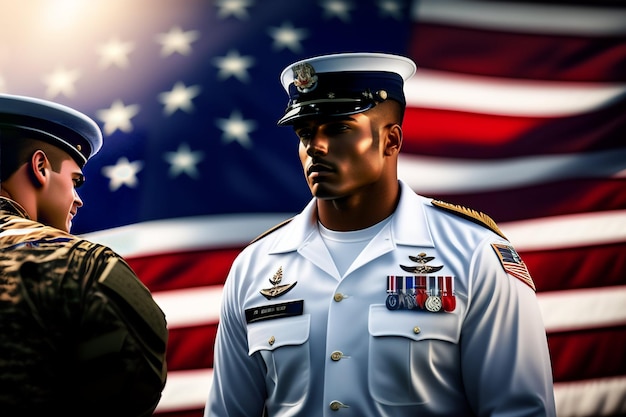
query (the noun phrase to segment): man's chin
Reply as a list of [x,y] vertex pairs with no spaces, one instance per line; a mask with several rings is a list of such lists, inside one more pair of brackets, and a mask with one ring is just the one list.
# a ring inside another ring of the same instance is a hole
[[321,186],[319,184],[315,184],[310,190],[313,196],[314,197],[321,200],[332,200],[337,199],[341,197],[335,190],[331,190],[327,187]]

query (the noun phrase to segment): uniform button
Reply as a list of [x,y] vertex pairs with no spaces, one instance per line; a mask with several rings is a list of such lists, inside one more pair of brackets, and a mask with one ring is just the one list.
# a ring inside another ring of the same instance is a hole
[[343,357],[343,353],[339,351],[333,351],[330,356],[333,361],[339,361]]
[[341,401],[333,400],[329,405],[329,406],[332,411],[337,411],[342,408],[347,408],[350,406],[347,406],[340,402]]
[[419,326],[415,326],[413,329],[413,331],[415,334],[419,334],[421,331],[420,327]]
[[271,336],[268,341],[269,345],[272,346],[275,342],[275,337],[273,336]]
[[336,293],[334,296],[334,301],[339,302],[343,300],[344,296],[344,295],[340,293]]

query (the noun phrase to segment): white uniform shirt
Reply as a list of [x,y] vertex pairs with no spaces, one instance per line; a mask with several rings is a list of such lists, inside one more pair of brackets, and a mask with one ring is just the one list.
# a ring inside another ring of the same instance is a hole
[[[484,226],[433,206],[430,200],[416,194],[401,181],[401,198],[396,211],[341,278],[318,230],[315,199],[293,220],[244,249],[234,262],[226,282],[219,328],[216,338],[213,381],[204,416],[261,416],[266,406],[268,416],[333,416],[338,417],[423,416],[555,416],[551,367],[544,327],[534,291],[530,286],[506,272],[493,244],[511,246],[506,240]],[[392,310],[385,305],[392,291],[389,276],[428,276],[432,285],[443,283],[437,277],[454,277],[454,310],[433,312],[417,307]],[[294,285],[279,296],[267,298],[260,291]],[[433,266],[433,273],[409,273],[401,267]]]

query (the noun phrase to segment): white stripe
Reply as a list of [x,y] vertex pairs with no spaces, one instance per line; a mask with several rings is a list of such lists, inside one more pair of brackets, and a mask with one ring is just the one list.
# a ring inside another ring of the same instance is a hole
[[[571,330],[588,329],[626,324],[626,286],[614,286],[606,288],[597,288],[581,290],[572,290],[541,292],[537,294],[547,332]],[[222,286],[214,286],[183,290],[154,292],[154,298],[164,311],[170,329],[205,325],[218,323]]]
[[163,391],[161,400],[156,409],[156,412],[165,412],[198,409],[203,409],[208,397],[208,393],[212,384],[213,370],[209,368],[207,369],[202,369],[178,371],[172,371],[168,372],[167,381]]
[[[626,375],[617,377],[578,381],[567,383],[559,383],[555,384],[555,397],[557,413],[558,417],[618,416],[626,414]],[[617,361],[623,360],[623,352],[613,352]]]
[[606,151],[572,154],[528,156],[508,159],[486,160],[453,159],[430,157],[400,153],[398,168],[398,176],[405,181],[417,192],[426,195],[437,193],[452,193],[465,194],[474,192],[493,191],[543,184],[555,181],[582,178],[626,178],[626,148]]
[[272,226],[288,218],[289,214],[274,213],[270,214],[258,213],[260,214],[242,214],[203,216],[146,222],[81,235],[86,239],[109,246],[124,257],[142,256],[167,252],[173,250],[180,252],[188,250],[233,247],[245,245]]
[[431,70],[420,68],[415,75],[405,83],[404,89],[408,107],[416,107],[455,110],[487,114],[530,117],[562,117],[575,115],[596,110],[611,103],[626,93],[626,83],[616,83],[563,82],[553,81],[521,80],[459,74],[448,72]]
[[223,285],[210,286],[168,291],[154,292],[153,296],[156,302],[161,308],[165,314],[169,328],[188,327],[210,324],[216,324],[219,320],[219,315]]
[[626,210],[615,210],[591,213],[566,215],[513,222],[501,223],[499,227],[518,251],[545,250],[555,250],[571,247],[591,246],[621,242],[626,242]]
[[615,326],[626,324],[626,286],[614,286],[612,287],[546,292],[541,292],[537,294],[544,321],[546,332],[567,331]]
[[[84,235],[84,237],[109,246],[125,257],[141,256],[145,254],[174,253],[191,248],[198,250],[231,246],[236,248],[245,245],[258,234],[256,230],[266,230],[281,220],[291,215],[275,214],[273,215],[261,215],[257,218],[246,215],[231,215],[227,223],[231,228],[234,223],[241,230],[235,233],[236,240],[229,231],[225,233],[221,224],[225,218],[221,216],[207,216],[189,221],[185,218],[163,222],[146,222]],[[513,222],[503,222],[498,225],[518,251],[557,249],[565,247],[578,247],[626,241],[626,210],[610,211],[582,214],[558,216]]]
[[556,34],[589,36],[618,35],[626,33],[626,10],[622,7],[593,7],[593,1],[586,6],[578,6],[559,4],[542,4],[538,2],[526,3],[483,1],[453,0],[420,0],[414,2],[412,13],[413,19],[419,21],[506,31],[511,32],[523,32],[543,34]]
[[[576,417],[617,415],[626,413],[626,377],[616,377],[590,380],[585,380],[567,383],[555,383],[554,389],[557,413],[558,417]],[[161,401],[155,411],[159,412],[168,412],[186,410],[204,409],[212,382],[213,374],[212,369],[200,369],[189,371],[172,371],[168,373],[168,380],[163,393]]]

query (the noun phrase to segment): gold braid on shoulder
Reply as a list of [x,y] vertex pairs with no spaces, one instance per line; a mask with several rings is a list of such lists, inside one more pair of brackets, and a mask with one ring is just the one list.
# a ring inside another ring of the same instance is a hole
[[249,245],[263,238],[284,226],[293,220],[293,216],[292,218],[287,219],[280,223],[272,227],[261,234],[255,238],[251,241],[250,241],[248,245]]
[[463,206],[445,202],[440,200],[432,200],[432,205],[458,215],[476,223],[484,226],[491,230],[503,238],[508,240],[506,237],[498,227],[495,221],[490,217],[483,213]]

